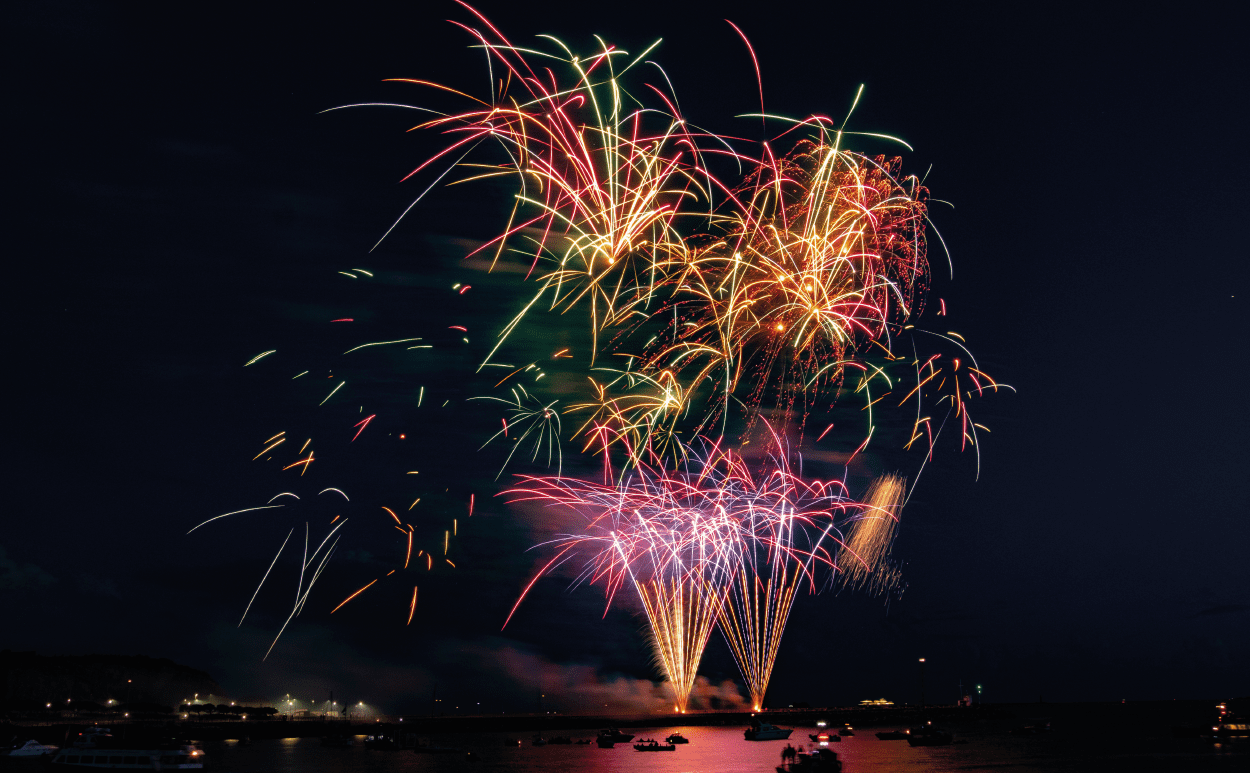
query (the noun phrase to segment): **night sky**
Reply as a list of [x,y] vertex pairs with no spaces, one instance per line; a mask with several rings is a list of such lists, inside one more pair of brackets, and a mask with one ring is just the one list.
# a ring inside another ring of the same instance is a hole
[[[9,194],[6,513],[0,540],[0,647],[56,654],[141,653],[204,668],[241,700],[336,693],[394,711],[427,709],[434,682],[449,704],[508,712],[543,708],[652,707],[661,695],[638,610],[624,599],[604,615],[602,591],[556,576],[541,582],[505,631],[500,626],[543,554],[525,551],[568,518],[499,501],[500,446],[477,450],[497,425],[498,411],[464,399],[490,390],[472,370],[524,293],[517,274],[487,274],[463,255],[496,234],[510,203],[503,184],[435,189],[373,253],[369,250],[430,180],[397,182],[437,147],[437,135],[405,134],[412,116],[382,109],[318,112],[357,101],[420,102],[428,93],[383,78],[423,78],[481,91],[484,59],[447,19],[470,20],[455,3],[254,6],[31,3],[11,15],[9,152],[18,169]],[[928,170],[935,220],[954,259],[953,281],[935,245],[933,290],[988,371],[1020,392],[986,401],[976,419],[988,427],[979,482],[972,454],[945,453],[929,467],[903,517],[895,552],[908,588],[893,602],[849,592],[800,597],[778,658],[769,704],[919,700],[917,657],[926,657],[928,700],[954,702],[959,684],[983,684],[986,701],[1218,698],[1250,693],[1250,529],[1246,517],[1245,215],[1247,70],[1233,19],[1199,3],[1174,16],[1102,12],[1096,4],[981,13],[925,4],[647,2],[596,6],[480,2],[477,6],[519,45],[549,32],[588,52],[596,33],[632,52],[653,42],[690,119],[718,133],[757,136],[758,97],[751,60],[725,16],[747,33],[760,59],[766,109],[787,115],[844,114],[862,82],[856,127],[906,138],[905,172]],[[267,661],[261,659],[290,608],[299,567],[282,561],[242,627],[235,625],[288,530],[343,510],[355,527]],[[411,584],[380,585],[331,616],[337,602],[393,565],[402,545],[380,506],[402,509],[420,495],[421,539],[432,546],[456,517],[455,568],[422,574],[416,617],[405,627]],[[249,459],[282,429],[323,440],[306,477]],[[732,706],[736,669],[718,633],[704,658],[702,697]],[[517,361],[583,342],[553,317],[546,332],[518,342]],[[399,351],[340,356],[357,343],[418,336],[439,353],[419,361]],[[211,516],[263,503],[281,490],[301,493],[300,506],[232,517],[185,534]],[[884,445],[865,464],[881,471],[912,464]],[[349,387],[318,413],[330,372]],[[314,494],[331,485],[352,495],[344,507]],[[379,416],[349,449],[353,423]],[[375,274],[355,281],[337,272],[359,267]]]

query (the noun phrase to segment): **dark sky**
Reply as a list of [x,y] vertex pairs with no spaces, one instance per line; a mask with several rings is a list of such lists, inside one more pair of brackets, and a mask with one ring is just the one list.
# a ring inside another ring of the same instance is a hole
[[[0,537],[0,647],[58,653],[119,652],[167,657],[208,670],[237,697],[338,693],[395,710],[426,708],[433,681],[449,702],[505,711],[532,709],[540,692],[557,708],[645,704],[656,692],[641,620],[627,602],[604,614],[601,591],[548,579],[504,632],[499,627],[539,557],[524,550],[554,528],[556,516],[506,507],[495,498],[499,448],[477,451],[498,416],[463,399],[482,390],[469,374],[518,296],[515,276],[485,275],[460,259],[499,227],[508,192],[493,186],[435,192],[372,254],[372,246],[427,182],[398,184],[438,138],[405,134],[410,117],[381,110],[318,112],[354,101],[419,102],[426,93],[382,78],[423,78],[481,90],[483,59],[448,18],[470,19],[455,3],[189,7],[65,2],[28,5],[11,18],[9,219],[7,513]],[[483,0],[479,7],[519,45],[547,32],[589,51],[595,32],[631,51],[664,37],[658,52],[690,119],[718,132],[751,136],[759,124],[733,116],[758,110],[753,68],[726,15],[748,34],[760,58],[766,108],[785,115],[843,114],[862,82],[856,126],[907,139],[906,170],[930,170],[936,221],[954,257],[954,280],[939,270],[933,287],[987,369],[1020,393],[988,401],[977,419],[990,426],[979,482],[971,455],[947,454],[929,468],[909,506],[895,548],[909,587],[893,604],[851,593],[800,597],[779,658],[769,702],[847,703],[869,697],[918,700],[917,657],[928,657],[929,698],[954,701],[958,684],[983,683],[987,700],[1225,697],[1250,693],[1245,377],[1246,69],[1231,16],[1199,3],[1169,16],[1104,12],[1095,4],[974,12],[933,4],[651,2],[535,8]],[[352,494],[353,530],[268,661],[261,660],[291,605],[298,567],[281,562],[244,627],[237,620],[285,534],[337,506],[313,495],[330,485]],[[410,584],[381,585],[331,617],[337,601],[394,564],[397,535],[377,513],[420,497],[425,545],[457,517],[456,569],[423,574],[417,616],[405,627]],[[248,460],[281,429],[327,439],[327,461],[301,478]],[[441,353],[417,364],[385,354],[339,357],[356,343],[420,335]],[[261,504],[281,490],[301,493],[300,507],[239,516],[185,533],[212,515]],[[736,672],[723,642],[714,636],[703,669],[722,698]],[[351,386],[331,413],[314,411],[332,369]],[[373,413],[379,416],[348,455],[345,428]],[[535,352],[567,335],[553,322]],[[357,266],[375,272],[368,282],[336,273]],[[241,365],[269,348],[279,353],[246,371]],[[901,466],[883,448],[875,467]]]

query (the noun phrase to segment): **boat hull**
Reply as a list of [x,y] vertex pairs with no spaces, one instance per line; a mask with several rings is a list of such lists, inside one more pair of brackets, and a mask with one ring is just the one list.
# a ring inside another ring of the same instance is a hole
[[793,731],[792,729],[787,729],[773,728],[775,729],[751,730],[744,731],[744,736],[746,740],[753,741],[778,740],[783,740],[788,739]]

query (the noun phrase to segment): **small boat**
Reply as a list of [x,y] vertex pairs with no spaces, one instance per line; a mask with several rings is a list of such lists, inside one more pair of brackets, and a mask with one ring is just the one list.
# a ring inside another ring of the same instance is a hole
[[610,738],[615,743],[626,743],[632,740],[635,736],[632,734],[625,733],[615,728],[608,728],[599,732],[599,738]]
[[929,723],[924,726],[909,729],[907,740],[909,745],[913,747],[922,746],[933,746],[950,745],[953,740],[953,734],[934,727]]
[[781,740],[788,739],[793,730],[780,728],[766,722],[754,720],[751,727],[744,731],[744,736],[746,740],[752,741],[775,740]]
[[837,742],[841,742],[841,737],[838,735],[833,735],[825,731],[822,731],[814,734],[809,734],[809,738],[814,742],[822,743]]
[[777,773],[841,773],[842,765],[836,752],[826,748],[820,748],[807,752],[796,752],[776,768]]
[[878,739],[883,741],[902,740],[907,740],[908,736],[907,732],[903,730],[891,731],[879,732],[875,734]]
[[458,754],[463,753],[463,750],[455,747],[450,747],[432,744],[419,744],[413,748],[414,753],[423,754]]
[[43,757],[52,755],[57,752],[59,747],[43,745],[34,740],[28,740],[25,744],[11,749],[7,752],[7,756],[15,758],[26,757]]
[[609,736],[601,735],[597,737],[596,742],[599,748],[603,748],[610,749],[614,747],[615,741]]
[[848,724],[842,728],[838,730],[838,735],[842,737],[851,737],[855,735],[852,727]]
[[391,737],[380,735],[370,735],[364,739],[363,744],[366,749],[386,751],[394,751],[399,749],[399,745],[395,739]]
[[671,744],[688,744],[689,740],[683,736],[680,732],[675,732],[666,737],[665,742]]
[[634,749],[641,752],[675,751],[676,747],[673,743],[665,744],[661,744],[657,741],[651,739],[650,742],[635,744]]
[[548,741],[544,738],[537,735],[532,737],[532,746],[538,747],[547,745]]

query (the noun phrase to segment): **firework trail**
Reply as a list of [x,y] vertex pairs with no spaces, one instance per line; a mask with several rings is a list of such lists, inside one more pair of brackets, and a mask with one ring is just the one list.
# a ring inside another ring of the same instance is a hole
[[[636,56],[600,40],[599,49],[580,55],[558,39],[542,35],[546,50],[515,46],[481,14],[465,4],[477,26],[461,25],[487,53],[492,70],[491,92],[475,96],[426,80],[396,79],[471,104],[460,112],[393,104],[437,115],[413,128],[444,133],[448,142],[409,175],[459,172],[452,184],[490,179],[514,179],[514,207],[502,231],[472,254],[490,254],[492,269],[502,259],[520,259],[537,290],[498,335],[484,368],[537,310],[567,312],[580,305],[588,309],[590,398],[562,402],[559,412],[587,414],[574,433],[585,451],[601,454],[606,478],[642,463],[682,462],[677,426],[685,423],[688,436],[729,433],[731,415],[741,406],[748,438],[766,403],[775,405],[777,420],[803,425],[813,412],[826,413],[843,392],[862,398],[867,421],[858,453],[875,434],[874,411],[904,383],[895,346],[924,310],[930,278],[927,237],[929,192],[916,175],[902,175],[902,159],[862,155],[843,146],[852,133],[822,117],[785,121],[785,131],[756,158],[734,149],[734,140],[697,129],[683,115],[666,74],[647,58],[655,45]],[[532,462],[543,444],[551,457],[561,431],[550,418],[556,402],[514,395],[489,398],[512,406],[499,431],[513,444],[505,467],[521,444],[507,433],[518,418],[538,430]],[[975,445],[976,428],[963,406],[967,395],[1000,387],[987,375],[972,375],[936,400],[949,403],[964,426],[959,448]],[[931,366],[915,368],[917,414],[906,447],[936,439],[925,415],[934,395]],[[737,165],[742,182],[729,185],[711,169]],[[493,163],[465,159],[491,147],[502,150]],[[624,359],[625,367],[599,364],[605,352]],[[635,83],[640,72],[664,76],[655,83]],[[789,144],[791,150],[776,157],[771,148]]]
[[865,496],[862,510],[849,527],[849,537],[842,546],[837,558],[839,580],[844,587],[866,588],[874,592],[882,592],[888,589],[882,586],[883,578],[890,578],[892,573],[882,572],[898,526],[907,489],[905,478],[893,474],[880,477],[872,483]]
[[647,613],[655,655],[673,690],[676,709],[684,712],[702,653],[714,625],[723,595],[724,579],[734,563],[740,535],[736,524],[716,503],[723,490],[718,484],[726,471],[717,460],[702,469],[687,469],[675,473],[641,466],[616,486],[561,477],[525,478],[525,485],[505,492],[513,502],[537,500],[574,509],[588,519],[583,533],[559,536],[551,543],[558,547],[557,555],[540,571],[538,577],[556,568],[584,548],[592,552],[579,579],[604,584],[609,605],[624,586],[632,587]]
[[[812,579],[814,565],[834,566],[834,553],[823,544],[838,521],[857,509],[840,483],[806,482],[791,471],[781,455],[772,456],[762,475],[755,475],[741,456],[707,442],[702,450],[685,449],[686,464],[673,471],[642,464],[614,485],[560,477],[524,477],[524,484],[506,492],[512,502],[537,501],[574,509],[587,520],[583,532],[558,536],[546,545],[557,547],[556,555],[540,570],[517,604],[537,579],[581,553],[589,553],[577,581],[602,582],[609,604],[624,587],[633,587],[647,614],[656,656],[674,692],[676,710],[684,712],[702,653],[717,619],[743,620],[741,611],[724,611],[738,603],[734,586],[742,572],[757,572],[755,551],[761,551],[772,565],[782,567],[780,581],[791,599],[800,578]],[[769,672],[785,616],[769,614],[768,640],[759,646],[757,629],[730,628],[748,651],[767,650]]]
[[769,469],[774,470],[763,486],[756,486],[748,509],[751,539],[744,542],[737,571],[731,574],[719,620],[720,628],[744,678],[754,710],[761,710],[784,630],[799,586],[807,584],[811,591],[816,591],[816,569],[824,567],[833,571],[838,568],[835,556],[845,551],[844,530],[867,506],[852,502],[841,482],[803,484],[790,470],[778,448],[771,457]]
[[[410,105],[388,105],[438,114],[413,128],[441,131],[450,139],[446,147],[415,168],[408,177],[446,166],[443,176],[458,168],[462,173],[452,184],[511,176],[517,183],[513,211],[500,234],[474,253],[490,254],[492,267],[507,254],[527,261],[538,288],[521,313],[505,326],[487,361],[535,309],[567,311],[580,304],[589,306],[593,362],[600,332],[646,306],[656,281],[655,265],[685,251],[685,242],[675,226],[676,217],[690,215],[689,202],[701,203],[701,217],[708,217],[713,179],[703,166],[701,145],[710,137],[691,128],[681,115],[670,89],[644,83],[642,93],[655,93],[657,106],[645,105],[621,78],[644,63],[659,41],[636,56],[606,43],[588,55],[577,55],[559,39],[543,36],[552,50],[536,51],[514,46],[482,16],[466,5],[482,24],[481,29],[458,24],[476,39],[502,77],[492,79],[492,93],[477,97],[422,79],[393,79],[457,96],[473,105],[468,110],[448,113]],[[494,164],[463,160],[483,142],[503,151]]]

